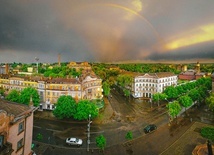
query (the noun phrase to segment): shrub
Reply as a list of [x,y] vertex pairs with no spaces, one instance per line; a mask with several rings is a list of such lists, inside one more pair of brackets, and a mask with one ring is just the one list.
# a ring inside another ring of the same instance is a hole
[[204,127],[201,129],[201,133],[202,137],[206,138],[212,141],[213,143],[214,141],[214,128],[212,127]]

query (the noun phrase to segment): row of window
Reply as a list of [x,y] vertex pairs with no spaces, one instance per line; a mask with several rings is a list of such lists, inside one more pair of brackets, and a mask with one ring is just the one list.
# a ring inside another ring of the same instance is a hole
[[156,83],[161,82],[165,82],[177,80],[177,77],[168,77],[170,78],[160,79],[135,79],[135,82],[152,82]]
[[[24,121],[22,122],[20,122],[18,128],[18,134],[19,134],[24,131]],[[17,150],[18,150],[23,147],[24,143],[23,144],[24,141],[22,137],[17,143]]]
[[137,86],[142,87],[149,87],[147,86],[151,87],[164,86],[162,87],[167,86],[169,86],[175,84],[175,82],[167,82],[169,83],[165,83],[161,85],[162,84],[156,85],[158,84],[149,84],[141,83],[143,84],[139,83],[141,84],[137,84],[134,86],[139,87]]

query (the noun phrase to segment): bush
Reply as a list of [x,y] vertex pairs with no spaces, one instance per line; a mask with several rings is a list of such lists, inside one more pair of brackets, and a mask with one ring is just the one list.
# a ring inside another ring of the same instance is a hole
[[133,135],[131,131],[128,131],[125,137],[128,141],[129,140],[133,139]]
[[213,143],[214,141],[214,128],[212,127],[205,127],[201,129],[201,133],[202,137],[206,138],[212,141]]

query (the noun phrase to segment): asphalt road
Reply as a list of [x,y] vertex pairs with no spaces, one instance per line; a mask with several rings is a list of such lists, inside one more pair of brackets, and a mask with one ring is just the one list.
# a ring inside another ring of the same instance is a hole
[[[46,119],[35,117],[34,121],[33,138],[35,145],[35,150],[37,154],[57,155],[60,154],[100,154],[100,153],[95,144],[95,140],[96,136],[102,134],[106,137],[107,143],[106,148],[104,154],[114,155],[123,154],[137,154],[154,155],[159,154],[165,150],[174,142],[184,133],[189,129],[193,122],[190,121],[190,119],[185,119],[181,118],[180,124],[168,126],[168,118],[165,106],[159,107],[153,105],[153,108],[150,107],[150,103],[139,100],[132,101],[126,98],[115,91],[111,91],[112,96],[109,100],[109,105],[112,109],[108,112],[114,113],[114,117],[112,117],[112,121],[108,123],[101,124],[91,123],[91,134],[90,141],[91,139],[90,150],[89,152],[85,151],[87,150],[87,122],[78,122],[69,120],[65,121],[61,121],[52,119]],[[73,146],[67,146],[65,143],[65,139],[68,137],[78,137],[83,139],[83,146],[78,148]],[[158,129],[154,132],[146,135],[143,131],[144,126],[151,123],[157,125]],[[125,136],[128,131],[132,131],[134,140],[129,141],[125,139]],[[37,136],[40,132],[43,136],[42,140],[38,140]]]

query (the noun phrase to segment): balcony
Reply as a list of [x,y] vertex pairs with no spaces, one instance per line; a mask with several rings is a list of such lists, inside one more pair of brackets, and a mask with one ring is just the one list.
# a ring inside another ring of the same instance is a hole
[[13,153],[12,144],[8,142],[7,143],[3,145],[0,149],[0,155],[11,155],[12,151]]

